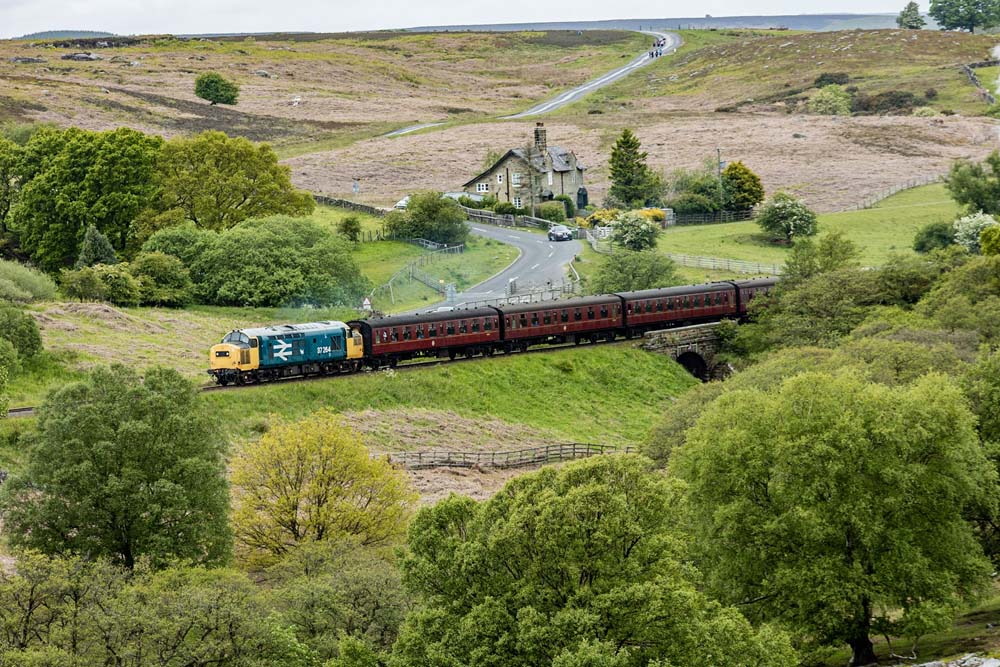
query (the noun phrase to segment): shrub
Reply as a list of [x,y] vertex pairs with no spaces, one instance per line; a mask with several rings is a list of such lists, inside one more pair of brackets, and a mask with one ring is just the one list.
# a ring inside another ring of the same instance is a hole
[[107,237],[99,231],[91,224],[86,230],[78,258],[75,264],[75,268],[80,268],[86,266],[93,266],[97,264],[113,264],[117,262],[117,257],[115,251]]
[[11,341],[5,338],[0,338],[0,374],[5,374],[6,378],[12,378],[20,369],[20,359],[16,349]]
[[933,250],[946,247],[954,243],[954,229],[952,223],[940,222],[928,224],[919,229],[914,238],[913,247],[916,252],[923,253],[927,253]]
[[851,111],[851,95],[839,85],[835,84],[831,84],[822,88],[809,100],[808,105],[809,110],[813,113],[825,115],[850,115]]
[[588,223],[592,226],[606,226],[614,220],[620,214],[620,210],[611,208],[613,209],[599,209],[590,214],[587,218]]
[[650,208],[642,209],[635,213],[652,222],[661,223],[666,221],[666,214],[662,209]]
[[960,218],[953,223],[954,241],[973,254],[980,254],[980,237],[984,229],[999,224],[993,216],[980,212]]
[[873,95],[858,94],[854,98],[852,105],[852,110],[859,113],[875,114],[898,113],[908,113],[922,102],[914,93],[907,91],[887,91]]
[[843,72],[829,73],[831,72],[823,72],[814,81],[814,87],[819,88],[823,88],[830,85],[840,85],[842,86],[848,84],[850,78],[848,74]]
[[172,255],[156,252],[139,254],[129,266],[130,272],[140,283],[140,300],[143,305],[174,307],[182,307],[190,303],[193,297],[193,285],[189,272],[180,259]]
[[399,238],[424,238],[438,243],[455,244],[464,242],[468,238],[469,229],[464,212],[454,200],[442,197],[441,192],[425,192],[411,195],[406,211],[399,211],[385,217],[385,227]]
[[26,359],[32,357],[42,351],[42,341],[38,327],[33,317],[21,309],[11,306],[2,306],[0,310],[0,338],[6,339],[13,345],[21,359]]
[[493,208],[494,212],[499,215],[515,215],[518,213],[518,209],[510,202],[498,202]]
[[756,221],[763,230],[773,236],[782,238],[790,242],[795,237],[815,235],[817,229],[817,221],[815,213],[808,208],[802,201],[787,193],[779,192],[764,204],[761,209]]
[[57,288],[51,277],[37,270],[13,261],[0,260],[0,299],[11,301],[24,302],[47,300],[53,298]]
[[63,269],[60,274],[60,288],[67,298],[76,299],[82,302],[87,301],[100,301],[105,299],[105,287],[96,270],[92,267],[83,267],[75,270]]
[[194,262],[205,250],[213,245],[218,236],[215,232],[198,228],[191,222],[157,231],[142,245],[142,253],[158,252],[178,257],[189,269]]
[[980,237],[980,244],[982,255],[995,255],[1000,254],[1000,225],[996,226],[989,226],[982,230]]
[[554,200],[563,202],[565,206],[566,218],[571,219],[576,216],[576,207],[574,201],[569,195],[562,194],[554,197]]
[[722,174],[726,200],[726,207],[731,210],[748,211],[765,200],[765,193],[760,177],[739,161],[734,161],[727,165]]
[[933,88],[928,88],[924,93],[926,100],[931,100],[936,99],[938,95],[938,91]]
[[239,87],[235,82],[231,82],[215,72],[206,72],[197,77],[195,83],[195,94],[199,97],[208,101],[213,105],[218,104],[236,105],[239,93]]
[[717,212],[721,208],[717,200],[698,193],[685,192],[667,202],[667,207],[672,209],[677,214],[708,214]]
[[355,215],[348,215],[338,222],[337,227],[338,233],[353,243],[359,243],[362,227],[359,218]]
[[657,237],[660,231],[659,225],[636,213],[630,212],[623,214],[616,219],[614,226],[613,240],[617,244],[632,251],[641,251],[655,247]]
[[129,271],[128,264],[106,265],[100,264],[92,267],[104,286],[104,299],[115,305],[129,307],[139,305],[142,291],[140,283]]
[[922,106],[924,107],[919,107],[913,110],[913,115],[917,117],[934,117],[940,115],[938,111],[932,107]]
[[562,223],[566,221],[566,210],[564,204],[560,202],[551,201],[542,203],[538,208],[538,217],[547,220],[552,223]]

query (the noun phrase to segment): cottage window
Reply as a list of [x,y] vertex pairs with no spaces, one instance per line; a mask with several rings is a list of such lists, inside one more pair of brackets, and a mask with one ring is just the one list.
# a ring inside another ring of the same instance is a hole
[[515,208],[519,209],[523,208],[522,203],[522,198],[518,197],[514,197],[512,201],[513,204]]
[[504,181],[504,175],[503,173],[499,173],[496,175],[496,179],[498,184],[502,184]]
[[522,178],[522,174],[518,173],[511,173],[511,184],[516,187],[521,185]]
[[476,184],[476,189],[477,193],[489,192],[489,182],[481,182]]
[[548,185],[551,186],[553,185],[553,173],[554,172],[551,171],[547,172],[547,177]]

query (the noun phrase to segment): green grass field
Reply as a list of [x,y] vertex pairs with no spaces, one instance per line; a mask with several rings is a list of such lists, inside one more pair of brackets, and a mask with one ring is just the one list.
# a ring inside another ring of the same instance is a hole
[[668,357],[640,351],[627,344],[564,349],[550,354],[514,355],[407,371],[385,371],[347,378],[271,385],[211,393],[205,399],[233,437],[248,437],[273,413],[287,419],[298,419],[324,407],[336,412],[414,408],[450,411],[466,417],[488,417],[559,433],[569,441],[631,446],[642,441],[670,403],[672,398],[697,382]]
[[[919,228],[931,222],[950,222],[961,213],[960,207],[951,200],[942,183],[904,191],[886,199],[870,209],[823,214],[819,216],[819,234],[839,231],[859,246],[861,264],[872,266],[880,264],[893,254],[911,254],[913,236]],[[670,228],[661,235],[658,247],[664,252],[782,264],[790,251],[789,247],[770,242],[753,221],[736,223],[676,227]]]

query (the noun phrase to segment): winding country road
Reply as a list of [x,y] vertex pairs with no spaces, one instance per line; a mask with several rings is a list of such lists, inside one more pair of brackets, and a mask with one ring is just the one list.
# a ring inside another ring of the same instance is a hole
[[[500,119],[518,119],[540,115],[554,111],[579,100],[589,94],[625,77],[640,68],[653,61],[648,52],[644,52],[626,65],[560,94],[554,98],[513,115],[503,117]],[[652,37],[664,39],[663,55],[669,55],[682,45],[682,40],[676,33],[651,31],[641,31]],[[444,125],[444,121],[440,122],[423,123],[406,127],[387,133],[385,137],[397,137],[421,130]]]

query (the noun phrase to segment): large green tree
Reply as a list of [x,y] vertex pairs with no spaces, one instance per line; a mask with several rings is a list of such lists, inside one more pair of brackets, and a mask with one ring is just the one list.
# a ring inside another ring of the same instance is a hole
[[17,232],[21,245],[37,264],[50,271],[72,264],[76,259],[87,228],[92,225],[109,239],[117,250],[124,249],[132,221],[151,201],[155,190],[154,177],[162,140],[127,128],[106,132],[90,132],[74,128],[63,130],[44,128],[34,134],[25,146],[20,166],[23,183],[18,201],[12,212],[12,228]]
[[18,173],[22,150],[20,146],[12,141],[0,136],[0,232],[6,233],[9,214],[17,199],[21,181]]
[[953,164],[945,181],[946,187],[955,201],[966,208],[969,213],[981,212],[992,214],[1000,213],[1000,151],[994,151],[981,163],[959,160]]
[[588,291],[595,294],[605,294],[670,286],[679,283],[675,265],[672,261],[655,250],[651,249],[642,251],[619,250],[606,258],[591,280]]
[[405,212],[396,211],[386,216],[386,229],[398,238],[408,239],[419,238],[430,240],[438,243],[455,244],[462,243],[468,238],[469,228],[466,215],[454,200],[443,196],[440,192],[429,191],[411,195]]
[[723,189],[726,200],[726,207],[731,210],[742,211],[748,211],[765,200],[765,192],[760,177],[740,161],[735,161],[728,164],[722,172]]
[[766,627],[755,631],[735,609],[717,606],[696,589],[692,573],[683,563],[683,548],[672,528],[679,511],[671,483],[651,470],[651,461],[641,457],[614,455],[572,463],[560,469],[547,468],[511,481],[493,498],[480,504],[457,495],[421,511],[410,528],[409,551],[403,564],[404,583],[422,598],[423,605],[406,618],[390,664],[401,667],[433,664],[532,667],[608,664],[618,667],[644,667],[649,664],[687,665],[704,663],[759,667],[798,664],[785,636]]
[[930,4],[929,13],[942,29],[953,30],[967,30],[974,33],[976,28],[990,28],[1000,23],[1000,2],[996,0],[931,0]]
[[756,220],[761,229],[773,238],[779,238],[789,242],[800,237],[815,235],[817,229],[817,218],[814,212],[805,205],[802,201],[787,193],[778,192],[762,206]]
[[630,129],[625,128],[613,147],[609,162],[611,184],[608,197],[627,206],[638,207],[652,203],[660,198],[662,191],[662,185],[647,164],[647,153],[641,150],[641,142]]
[[921,16],[919,6],[914,0],[910,0],[896,18],[896,22],[899,27],[903,29],[913,29],[918,30],[923,28],[926,24],[925,19]]
[[154,229],[163,226],[163,217],[168,225],[184,219],[192,221],[199,227],[218,231],[232,227],[243,220],[278,214],[301,216],[310,214],[314,210],[315,202],[309,193],[296,190],[291,183],[289,167],[279,164],[277,156],[268,144],[255,144],[241,137],[229,137],[222,132],[208,131],[194,137],[172,139],[164,145],[156,166],[158,194],[151,210],[162,220],[150,224]]
[[205,563],[223,562],[229,554],[228,499],[222,456],[224,443],[191,383],[171,369],[151,369],[142,378],[124,366],[95,369],[86,379],[55,390],[39,410],[37,434],[32,437],[24,469],[4,484],[2,503],[5,531],[14,545],[37,549],[48,554],[77,554],[91,558],[106,556],[131,569],[142,558],[157,566],[178,558]]
[[755,620],[777,620],[820,645],[850,644],[853,665],[866,665],[876,661],[870,636],[876,626],[894,635],[920,634],[929,615],[947,624],[949,611],[974,597],[988,579],[990,568],[963,513],[990,494],[997,478],[976,437],[975,421],[957,387],[943,376],[929,374],[910,387],[894,388],[867,384],[856,377],[806,373],[788,380],[773,392],[753,389],[729,392],[708,407],[670,460],[670,472],[686,481],[693,541],[711,590],[724,602],[737,603]]

